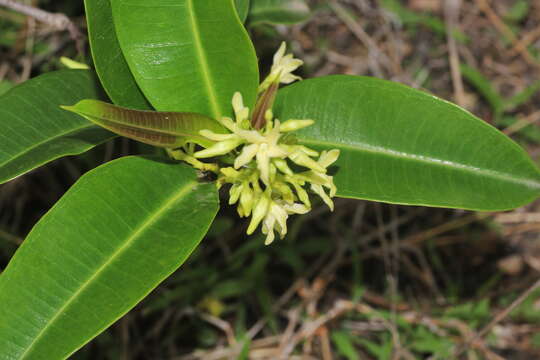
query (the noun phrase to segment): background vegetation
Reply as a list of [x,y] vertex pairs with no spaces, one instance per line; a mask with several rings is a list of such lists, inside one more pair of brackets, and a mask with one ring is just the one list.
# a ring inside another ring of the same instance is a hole
[[[456,356],[469,359],[540,359],[540,201],[510,213],[476,213],[454,210],[396,206],[352,200],[338,200],[333,214],[321,205],[306,216],[294,218],[288,238],[265,248],[261,236],[245,237],[245,222],[238,220],[232,207],[223,209],[204,243],[183,267],[124,318],[73,357],[77,359],[273,359],[277,358],[330,359],[448,359]],[[282,40],[288,40],[297,56],[305,60],[304,77],[341,73],[376,76],[402,82],[456,102],[512,136],[538,161],[540,150],[540,3],[524,0],[478,0],[462,2],[455,0],[364,0],[314,1],[309,3],[313,13],[309,20],[294,26],[257,24],[250,28],[262,63],[269,66],[273,52]],[[122,139],[98,147],[81,158],[64,158],[0,187],[0,270],[4,267],[31,227],[58,199],[79,176],[99,164],[125,154],[157,151]],[[90,62],[85,35],[74,38],[74,34],[0,7],[0,93],[31,77],[62,67],[60,55]],[[86,33],[82,1],[24,1],[47,11],[67,14],[83,35]]]

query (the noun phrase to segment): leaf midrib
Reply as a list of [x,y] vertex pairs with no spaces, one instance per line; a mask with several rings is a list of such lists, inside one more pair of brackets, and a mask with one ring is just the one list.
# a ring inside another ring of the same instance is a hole
[[193,30],[193,34],[195,49],[200,60],[198,63],[200,67],[204,83],[207,90],[212,111],[212,115],[214,119],[218,119],[220,116],[220,111],[216,93],[211,80],[210,69],[206,55],[204,51],[201,39],[199,27],[197,22],[193,5],[193,0],[187,0],[187,5],[191,26]]
[[157,211],[148,216],[126,241],[123,245],[118,248],[106,261],[102,263],[94,274],[88,278],[76,292],[68,299],[64,305],[57,310],[55,314],[40,332],[35,336],[33,341],[29,345],[24,353],[19,357],[22,359],[33,350],[33,348],[66,309],[77,299],[79,295],[93,283],[101,274],[106,269],[127,249],[131,246],[134,241],[150,226],[157,221],[170,206],[181,199],[188,192],[198,185],[196,181],[191,181],[182,187],[171,197],[159,206]]
[[356,151],[377,154],[398,158],[402,158],[413,161],[429,164],[435,166],[448,167],[478,175],[479,174],[485,176],[520,185],[536,190],[540,190],[540,182],[533,179],[527,179],[516,177],[511,174],[485,169],[478,168],[473,166],[442,159],[438,159],[414,154],[391,150],[387,148],[375,146],[363,143],[355,143],[354,145],[311,139],[307,138],[303,138],[298,140],[304,144],[324,146],[330,148],[341,148]]
[[71,130],[59,133],[52,137],[47,138],[42,141],[33,144],[33,145],[14,155],[11,158],[0,164],[0,168],[12,162],[16,159],[21,157],[21,156],[25,155],[35,149],[50,142],[52,142],[58,139],[88,128],[95,127],[95,124],[89,123],[86,125],[70,129]]

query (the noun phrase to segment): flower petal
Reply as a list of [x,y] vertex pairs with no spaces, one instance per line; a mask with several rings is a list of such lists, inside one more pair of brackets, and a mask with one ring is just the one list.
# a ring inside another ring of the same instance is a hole
[[266,217],[271,201],[268,194],[264,193],[260,198],[257,203],[253,211],[252,217],[251,221],[247,230],[247,234],[250,235],[254,232],[263,219]]
[[260,176],[262,181],[267,185],[269,185],[270,166],[270,160],[267,152],[268,148],[267,144],[262,144],[259,146],[259,150],[257,153],[256,158],[257,162],[257,166],[261,174]]
[[234,163],[234,168],[238,169],[247,164],[255,157],[259,149],[259,145],[255,144],[251,144],[244,147],[241,153],[236,159]]
[[197,152],[193,155],[197,158],[208,158],[226,154],[237,147],[243,142],[242,139],[235,138],[233,139],[219,142],[208,148]]
[[214,141],[222,141],[229,140],[234,138],[238,138],[238,136],[234,134],[218,134],[213,132],[209,130],[202,130],[198,133],[202,136]]
[[334,209],[334,204],[330,197],[328,196],[321,185],[312,184],[311,187],[312,190],[322,198],[322,199],[330,209],[332,212]]

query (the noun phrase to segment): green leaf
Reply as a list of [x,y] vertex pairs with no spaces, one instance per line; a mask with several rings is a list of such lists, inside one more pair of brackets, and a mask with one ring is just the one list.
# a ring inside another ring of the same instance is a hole
[[[404,25],[423,25],[439,35],[446,36],[446,26],[438,17],[423,13],[410,10],[406,7],[398,0],[381,0],[381,7],[395,14]],[[452,30],[452,34],[457,41],[461,43],[466,43],[470,40],[467,35],[459,30]]]
[[517,0],[510,8],[504,16],[505,20],[513,22],[518,22],[523,20],[528,15],[530,10],[530,6],[531,6],[527,0]]
[[64,156],[79,154],[84,152],[112,137],[111,133],[97,127],[83,119],[60,109],[59,104],[74,103],[85,98],[98,98],[102,97],[97,80],[91,72],[83,70],[63,70],[56,72],[51,72],[28,81],[12,89],[0,97],[0,183],[8,181],[46,163]]
[[295,24],[309,19],[310,15],[310,9],[304,0],[252,0],[249,16],[249,22],[252,24],[260,23],[281,24]]
[[196,172],[186,165],[139,157],[127,157],[106,164],[84,175],[38,223],[21,246],[0,279],[0,359],[22,359],[43,360],[64,359],[105,329],[128,311],[182,264],[198,244],[206,232],[218,209],[218,199],[214,183],[198,183]]
[[420,91],[395,83],[375,78],[348,76],[331,76],[303,81],[279,91],[274,110],[278,119],[314,119],[316,124],[297,133],[299,140],[306,145],[322,149],[336,148],[342,151],[334,170],[339,196],[403,204],[435,206],[490,211],[510,209],[526,204],[540,196],[540,172],[522,148],[496,129],[457,106]]
[[493,87],[490,81],[480,72],[476,69],[472,67],[465,64],[460,65],[461,72],[463,76],[471,85],[475,87],[478,91],[490,105],[494,111],[497,117],[503,112],[504,108],[504,100],[499,94]]
[[228,133],[217,121],[203,115],[192,113],[158,112],[133,110],[94,100],[83,100],[73,106],[62,106],[63,109],[76,113],[96,124],[119,135],[127,137],[150,145],[168,148],[176,148],[181,146],[188,140],[207,147],[214,143],[199,135],[199,131],[205,129],[211,130],[217,133]]
[[135,109],[146,110],[151,109],[150,105],[140,90],[133,76],[123,55],[115,32],[112,15],[110,0],[85,0],[86,16],[88,28],[89,39],[95,68],[103,86],[110,98],[115,104]]
[[1,82],[0,80],[0,95],[2,95],[12,88],[14,86],[10,81],[6,80],[2,80]]
[[246,19],[249,11],[250,5],[250,0],[235,0],[235,3],[237,11],[241,21],[244,23]]
[[527,87],[524,90],[508,99],[505,103],[505,110],[509,111],[513,110],[519,106],[520,106],[527,102],[535,95],[540,91],[540,80],[537,80]]
[[349,360],[359,360],[360,357],[351,339],[353,335],[348,332],[344,331],[335,331],[331,333],[331,338],[336,347],[338,352],[345,358]]
[[[525,139],[530,142],[534,144],[540,143],[540,128],[536,124],[532,123],[519,129],[517,132],[519,134]],[[497,123],[497,125],[503,126],[506,128],[512,127],[521,122],[523,120],[519,120],[514,116],[505,116],[500,119]]]
[[244,27],[240,22],[232,0],[201,1],[197,0],[117,0],[112,3],[114,21],[123,52],[138,84],[154,107],[160,111],[192,112],[204,114],[215,119],[233,114],[231,104],[233,93],[240,90],[248,107],[253,108],[259,80],[257,60],[254,48]]

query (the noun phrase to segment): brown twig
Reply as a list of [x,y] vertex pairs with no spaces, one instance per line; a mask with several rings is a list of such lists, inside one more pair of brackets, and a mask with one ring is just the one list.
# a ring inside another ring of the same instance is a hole
[[9,233],[0,229],[0,238],[2,238],[11,242],[16,245],[21,245],[23,241],[23,239]]
[[461,0],[447,0],[445,3],[445,12],[444,10],[447,39],[447,43],[449,54],[449,59],[452,81],[454,89],[454,98],[458,105],[465,107],[466,101],[463,80],[461,75],[459,55],[456,41],[453,35],[454,31],[457,27],[459,12],[461,5]]
[[455,353],[454,358],[458,358],[462,354],[468,349],[468,347],[474,344],[485,336],[491,331],[493,327],[505,318],[517,307],[524,301],[536,290],[540,287],[540,279],[539,279],[523,293],[513,302],[505,309],[500,313],[489,323],[479,332],[472,337],[472,339],[466,342],[463,347],[457,349]]
[[538,63],[524,47],[518,46],[517,39],[515,35],[512,31],[500,18],[490,6],[488,0],[476,0],[476,3],[479,9],[484,12],[489,20],[498,31],[512,43],[514,49],[519,53],[528,64],[538,66]]
[[78,28],[65,14],[59,13],[51,13],[35,7],[12,0],[0,0],[0,5],[9,9],[31,17],[41,22],[49,25],[61,31],[68,31],[72,39],[76,41],[78,46],[80,46],[79,41],[82,36]]
[[503,132],[507,135],[510,136],[510,135],[515,133],[526,127],[539,121],[540,121],[540,111],[537,111],[519,120],[510,126],[506,128]]
[[233,347],[237,344],[233,329],[229,323],[217,317],[204,313],[200,313],[199,316],[205,321],[209,323],[223,331],[227,338],[227,340],[230,346]]
[[374,71],[378,77],[382,77],[383,74],[378,64],[380,63],[384,65],[394,73],[400,73],[400,66],[392,61],[383,51],[381,51],[377,44],[364,30],[347,11],[343,6],[336,2],[331,2],[329,5],[336,15],[367,48],[369,52],[374,58],[373,65]]

